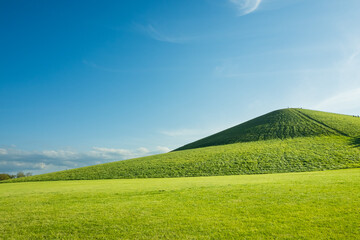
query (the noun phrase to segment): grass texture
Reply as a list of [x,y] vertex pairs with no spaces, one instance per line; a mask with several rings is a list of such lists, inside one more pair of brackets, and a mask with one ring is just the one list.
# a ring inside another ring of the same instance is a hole
[[[10,182],[35,181],[103,179],[134,178],[186,177],[199,176],[212,176],[246,174],[255,174],[311,171],[337,169],[352,168],[360,167],[360,139],[358,135],[360,131],[360,118],[349,116],[302,109],[285,109],[275,111],[204,139],[188,145],[194,147],[189,149],[151,156],[63,171],[17,179],[7,180]],[[234,135],[238,137],[236,143],[222,145],[221,140],[234,139]],[[212,141],[218,141],[211,146],[198,148],[196,147],[208,144]]]
[[274,111],[246,122],[215,134],[186,145],[177,149],[177,150],[181,150],[228,144],[234,143],[274,139],[283,139],[299,137],[339,135],[341,136],[360,137],[360,118],[346,115],[310,110],[290,108],[291,109],[283,109]]
[[131,179],[79,181],[32,182],[8,184],[0,184],[0,239],[13,239],[358,239],[360,232],[360,169],[347,169],[330,171],[299,173],[185,178]]
[[242,143],[180,151],[146,157],[122,161],[103,164],[57,172],[10,180],[10,182],[31,181],[70,180],[101,179],[126,178],[147,178],[178,177],[205,176],[248,174],[261,174],[268,173],[312,171],[360,167],[360,148],[355,145],[347,137],[335,136],[329,137],[316,137],[298,138],[282,140],[273,140]]

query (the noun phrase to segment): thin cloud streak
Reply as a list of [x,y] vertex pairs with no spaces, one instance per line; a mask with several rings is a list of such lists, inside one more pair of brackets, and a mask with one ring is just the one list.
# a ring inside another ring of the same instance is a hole
[[241,16],[249,14],[257,10],[262,0],[229,0],[230,2],[230,3],[234,4],[238,11],[238,15]]
[[359,48],[355,50],[353,54],[351,54],[347,62],[347,64],[353,64],[357,58],[358,57],[360,56],[360,48]]
[[[307,99],[301,99],[305,102],[308,101],[307,106],[309,108],[326,111],[335,112],[353,115],[358,115],[360,111],[360,49],[357,40],[355,44],[346,44],[346,48],[342,49],[343,53],[343,57],[334,63],[331,71],[321,76],[314,77],[314,76],[308,73],[307,80],[302,84],[309,88],[315,84],[313,83],[320,82],[314,89],[315,97],[307,96]],[[324,84],[329,84],[330,80],[335,86],[333,89],[325,91],[324,88]],[[297,89],[297,92],[310,91],[307,89]],[[318,97],[319,94],[323,96]],[[300,99],[302,97],[296,96]]]
[[195,39],[194,37],[168,36],[170,35],[164,33],[160,31],[151,24],[146,25],[146,26],[139,24],[135,24],[136,29],[140,31],[148,36],[153,39],[159,41],[163,42],[174,43],[179,44],[188,42],[193,39]]
[[217,66],[216,66],[214,70],[214,74],[216,77],[223,78],[233,78],[242,77],[257,76],[261,76],[278,75],[301,74],[308,73],[306,74],[324,73],[333,72],[333,68],[318,68],[296,69],[283,69],[271,71],[255,71],[251,72],[241,71],[239,66],[231,64],[225,64]]
[[356,47],[348,56],[343,62],[338,64],[338,69],[335,71],[338,71],[342,85],[348,86],[345,90],[341,90],[332,96],[323,100],[317,105],[315,107],[319,109],[322,109],[330,111],[350,111],[355,112],[360,110],[360,87],[359,83],[360,79],[360,68],[359,70],[360,62],[360,48]]
[[314,107],[317,109],[336,112],[341,111],[349,111],[356,109],[360,109],[360,88],[350,90],[342,92],[341,92],[324,100]]

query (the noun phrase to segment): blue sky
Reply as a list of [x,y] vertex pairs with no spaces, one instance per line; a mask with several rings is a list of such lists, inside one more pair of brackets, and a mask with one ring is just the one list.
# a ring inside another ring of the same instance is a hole
[[349,114],[360,115],[360,14],[360,1],[356,0],[224,0],[142,1],[138,0],[105,1],[0,1],[0,172],[30,171],[35,174],[142,156],[164,152],[276,109],[290,107],[300,107]]

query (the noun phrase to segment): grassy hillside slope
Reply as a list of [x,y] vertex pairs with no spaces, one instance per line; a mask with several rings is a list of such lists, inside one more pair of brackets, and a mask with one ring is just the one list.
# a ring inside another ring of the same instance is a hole
[[[147,178],[205,176],[291,172],[323,170],[360,167],[360,118],[349,116],[302,109],[285,109],[272,112],[209,137],[190,144],[184,147],[190,149],[146,157],[98,165],[18,179],[8,180],[12,182],[29,181],[64,180],[99,179],[124,178]],[[198,147],[210,145],[209,147]]]
[[360,118],[348,115],[338,114],[311,110],[303,109],[297,109],[298,111],[307,117],[328,127],[335,130],[336,131],[342,135],[353,137],[360,137]]
[[242,142],[256,141],[260,140],[293,138],[297,137],[333,135],[353,136],[354,137],[360,135],[360,119],[352,116],[317,111],[300,109],[283,109],[274,111],[246,122],[186,145],[175,150],[181,150],[198,148]]
[[322,172],[236,176],[160,179],[134,179],[79,181],[36,182],[9,184],[0,184],[0,239],[7,239],[358,239],[360,235],[360,168]]
[[239,174],[253,174],[309,171],[335,169],[360,167],[360,147],[355,144],[350,137],[336,136],[326,136],[324,137],[316,137],[292,138],[283,140],[275,139],[272,140],[240,143],[179,151],[146,157],[115,162],[52,173],[10,180],[11,182],[30,181],[67,180],[96,179],[127,178],[181,177],[198,176],[232,175]]

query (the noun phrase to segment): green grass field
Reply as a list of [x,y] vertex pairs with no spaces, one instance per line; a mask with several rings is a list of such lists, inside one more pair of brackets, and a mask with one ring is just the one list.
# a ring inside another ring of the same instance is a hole
[[133,179],[37,182],[13,183],[0,184],[0,239],[245,239],[360,239],[360,168],[317,172],[230,176],[182,178]]

